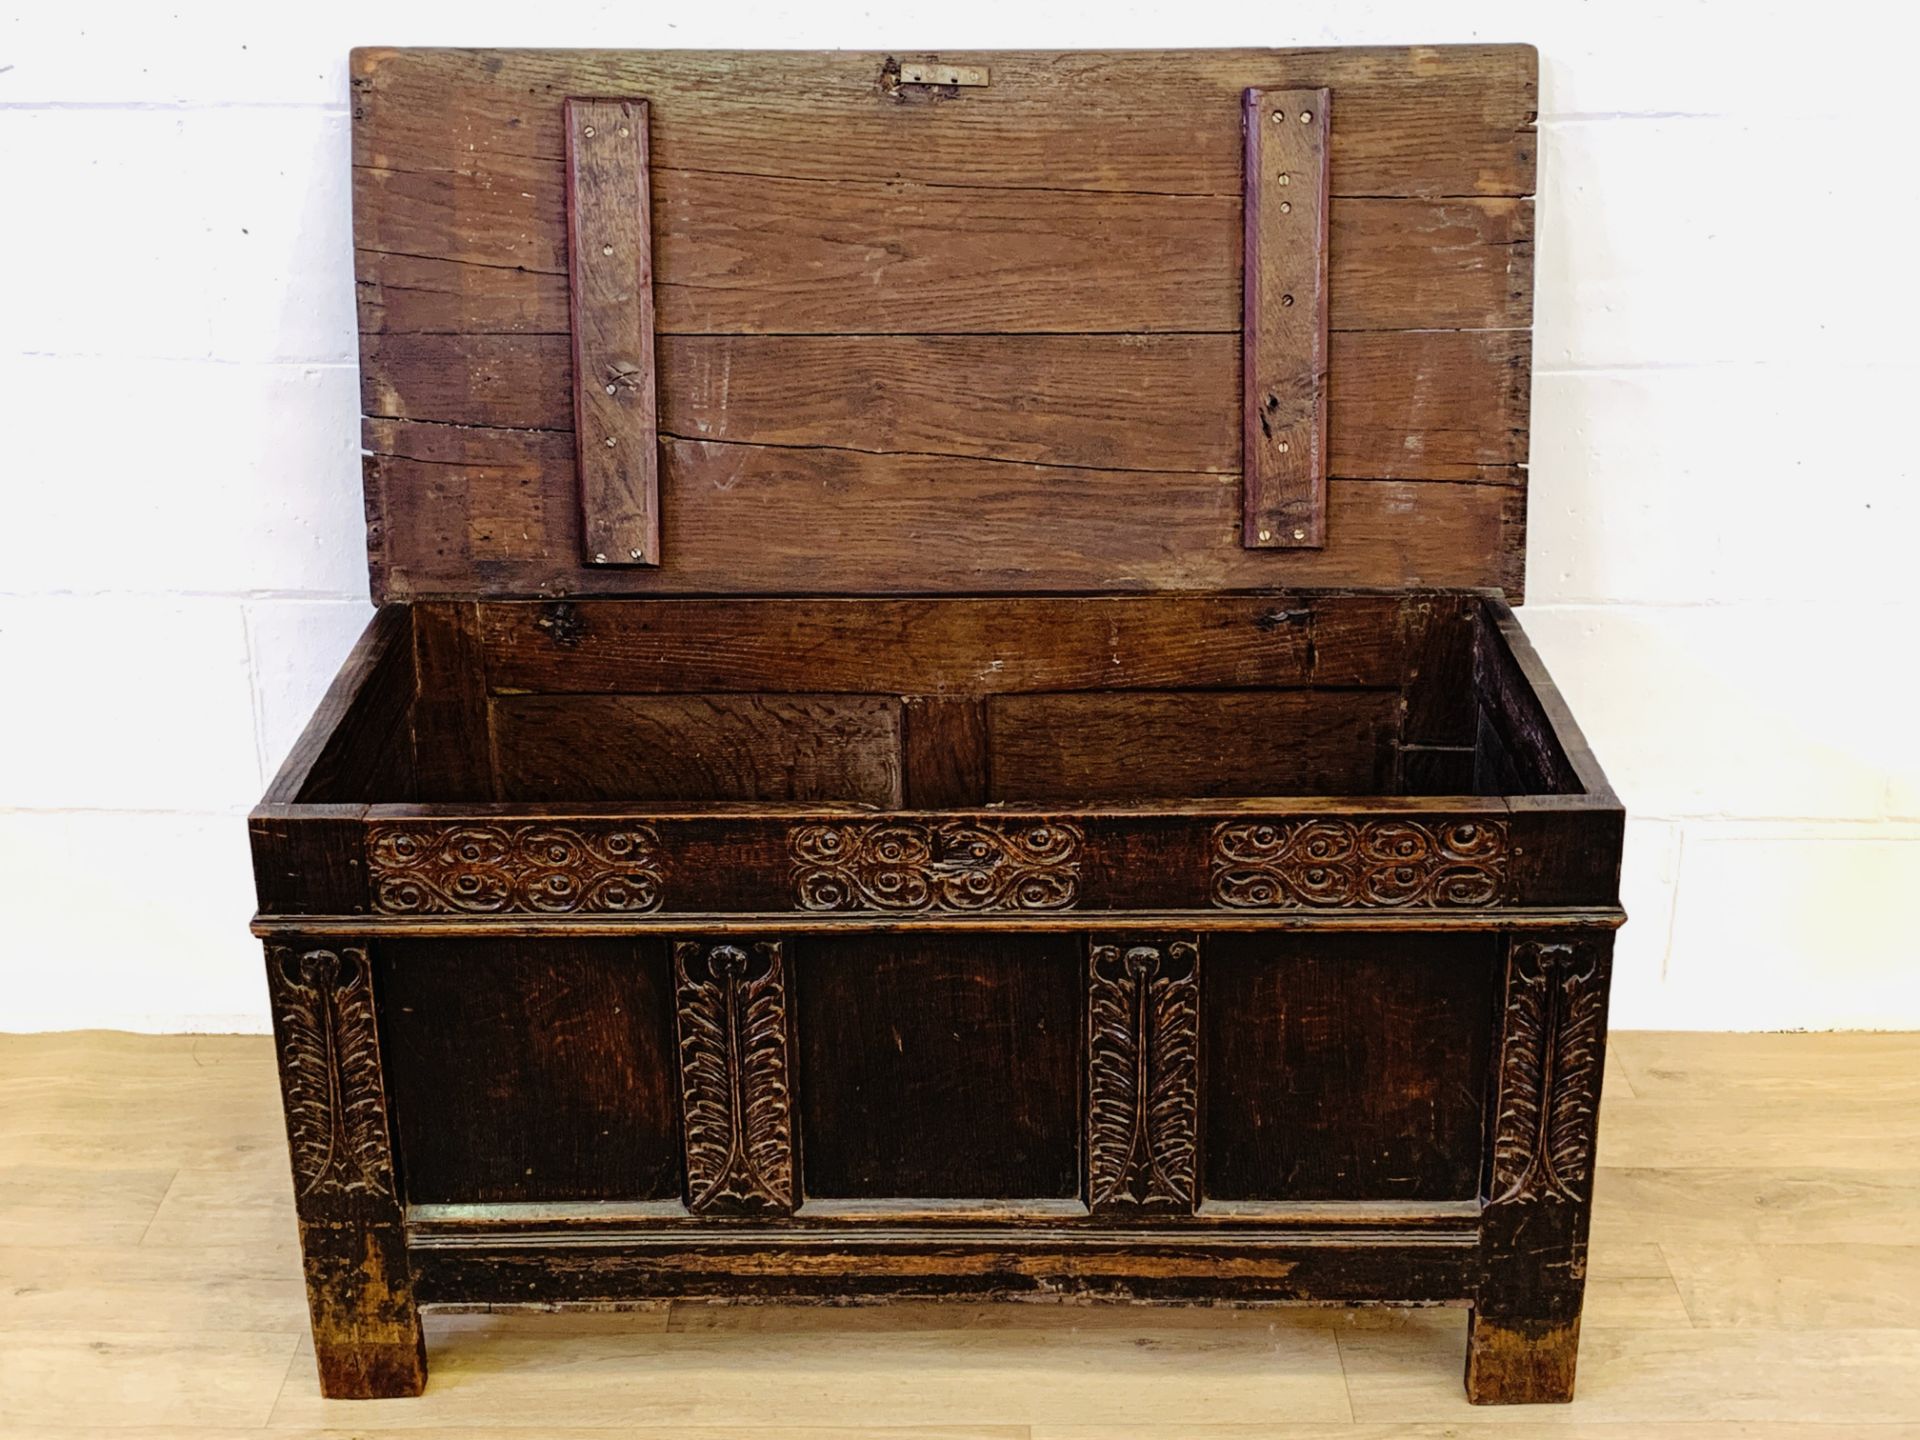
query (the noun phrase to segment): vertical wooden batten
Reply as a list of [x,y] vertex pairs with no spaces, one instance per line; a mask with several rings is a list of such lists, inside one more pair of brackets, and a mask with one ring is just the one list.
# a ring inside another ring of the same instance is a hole
[[660,556],[648,101],[570,98],[565,103],[568,239],[574,406],[584,559],[594,565],[658,565]]
[[1326,401],[1328,366],[1328,154],[1330,90],[1249,88],[1244,91],[1243,450],[1243,544],[1250,548],[1323,548],[1326,543]]

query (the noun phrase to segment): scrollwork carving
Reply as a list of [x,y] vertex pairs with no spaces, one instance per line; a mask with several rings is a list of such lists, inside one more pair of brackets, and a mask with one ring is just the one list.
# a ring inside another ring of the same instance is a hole
[[1442,908],[1490,906],[1502,903],[1505,893],[1510,839],[1504,822],[1478,819],[1423,821],[1392,819],[1362,821],[1318,817],[1310,820],[1229,822],[1216,826],[1212,838],[1211,894],[1215,904],[1230,908]]
[[303,950],[275,944],[268,949],[269,986],[280,1037],[280,1066],[297,1197],[394,1196],[395,1183],[368,953],[363,947]]
[[1141,1209],[1191,1212],[1196,1198],[1198,1050],[1198,946],[1190,940],[1128,945],[1094,943],[1089,950],[1089,1200],[1094,1211]]
[[700,1213],[786,1213],[794,1205],[794,1172],[782,946],[777,942],[760,942],[747,949],[734,945],[684,941],[675,943],[676,1004],[690,1209]]
[[893,912],[931,910],[973,911],[1070,909],[1078,902],[1083,833],[1077,826],[1060,821],[979,819],[926,822],[898,820],[819,823],[796,827],[788,839],[796,906],[809,911],[874,910]]
[[1599,947],[1588,941],[1552,942],[1526,940],[1511,945],[1493,1156],[1493,1203],[1581,1202],[1590,1180],[1604,1054],[1605,976]]
[[658,909],[662,898],[659,836],[649,827],[624,823],[512,824],[410,822],[376,825],[367,842],[375,910],[390,914],[453,913],[632,913]]

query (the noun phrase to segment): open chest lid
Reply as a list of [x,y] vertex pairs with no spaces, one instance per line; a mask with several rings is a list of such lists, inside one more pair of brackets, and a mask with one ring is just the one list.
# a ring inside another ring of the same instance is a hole
[[377,598],[758,593],[826,594],[1422,586],[1523,588],[1537,59],[1529,46],[1400,49],[924,54],[359,50],[354,58],[355,221],[371,570]]

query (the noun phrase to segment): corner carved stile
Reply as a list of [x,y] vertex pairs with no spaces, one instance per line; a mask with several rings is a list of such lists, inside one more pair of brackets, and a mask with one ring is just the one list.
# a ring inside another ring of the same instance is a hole
[[269,985],[282,1048],[281,1073],[297,1199],[361,1196],[392,1198],[396,1192],[369,957],[364,947],[301,950],[290,946],[270,946],[268,967]]
[[1198,1052],[1198,947],[1183,940],[1156,944],[1092,944],[1089,954],[1089,1204],[1096,1211],[1146,1210],[1191,1213],[1196,1200]]
[[787,1050],[787,1008],[781,944],[763,941],[750,947],[683,941],[674,945],[676,996],[689,1206],[696,1213],[766,1214],[791,1212],[795,1199],[791,1104]]
[[1606,978],[1600,947],[1588,942],[1520,941],[1511,947],[1493,1163],[1492,1203],[1583,1202],[1590,1185],[1604,1054]]

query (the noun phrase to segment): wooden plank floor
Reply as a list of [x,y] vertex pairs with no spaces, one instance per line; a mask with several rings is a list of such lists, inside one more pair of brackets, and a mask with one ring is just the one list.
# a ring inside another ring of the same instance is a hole
[[252,1037],[145,1037],[92,1033],[0,1037],[0,1436],[372,1436],[633,1436],[1061,1440],[1227,1437],[1308,1440],[1566,1435],[1614,1440],[1883,1440],[1920,1435],[1920,1035],[1618,1035],[1601,1126],[1602,1170],[1578,1400],[1572,1407],[1475,1410],[1460,1397],[1461,1311],[1200,1311],[962,1305],[850,1310],[663,1307],[627,1315],[449,1316],[430,1319],[431,1387],[421,1400],[353,1404],[318,1398],[299,1282],[287,1165],[268,1041]]

